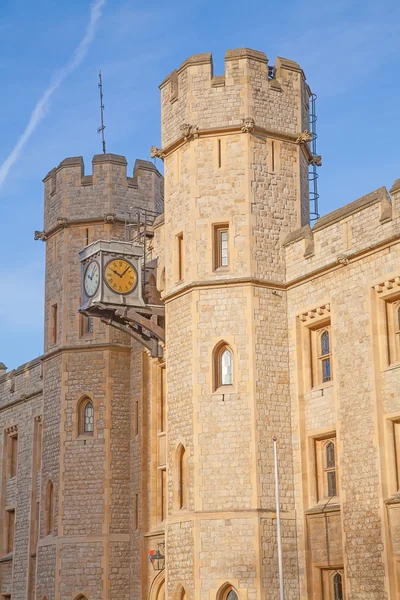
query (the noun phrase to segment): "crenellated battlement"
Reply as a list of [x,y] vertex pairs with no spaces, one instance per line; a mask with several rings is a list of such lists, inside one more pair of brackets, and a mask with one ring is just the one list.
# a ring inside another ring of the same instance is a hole
[[396,180],[389,193],[384,186],[320,218],[311,229],[308,225],[294,231],[287,236],[283,243],[286,250],[286,271],[288,284],[320,270],[340,265],[346,265],[360,255],[391,242],[398,240],[400,232],[400,180]]
[[267,56],[262,52],[246,48],[226,51],[224,75],[214,75],[212,55],[210,53],[194,55],[185,60],[179,68],[168,75],[160,85],[162,108],[162,147],[166,148],[180,137],[180,129],[183,124],[189,124],[203,130],[229,126],[241,126],[245,119],[253,119],[256,126],[272,131],[295,135],[309,128],[309,105],[308,100],[310,93],[302,69],[296,62],[278,57],[273,68],[269,68]]
[[60,219],[86,219],[101,218],[106,214],[112,214],[123,218],[129,210],[141,207],[156,212],[162,212],[163,196],[163,177],[151,162],[143,160],[135,160],[132,178],[127,175],[127,162],[124,156],[112,154],[102,154],[93,156],[92,165],[92,174],[85,174],[83,157],[70,157],[65,159],[48,173],[44,179],[45,207],[45,230],[47,231],[54,227]]

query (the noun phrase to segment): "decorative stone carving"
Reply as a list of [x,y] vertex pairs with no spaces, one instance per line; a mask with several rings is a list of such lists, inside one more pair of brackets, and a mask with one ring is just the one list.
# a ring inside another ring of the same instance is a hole
[[19,432],[18,431],[18,426],[16,425],[14,425],[9,427],[5,430],[7,434],[11,434]]
[[339,255],[337,258],[337,262],[342,265],[345,266],[349,264],[349,258],[344,255]]
[[317,307],[316,308],[304,313],[299,315],[299,318],[301,322],[309,322],[318,317],[320,317],[326,314],[330,313],[330,305],[328,302],[327,304]]
[[400,287],[400,277],[397,276],[389,280],[384,281],[380,284],[376,284],[374,287],[375,291],[379,294],[390,290],[397,287]]
[[255,125],[255,121],[253,118],[250,117],[242,119],[242,123],[241,130],[244,133],[249,133],[253,132]]
[[322,157],[319,155],[314,155],[316,156],[312,156],[309,161],[309,165],[315,166],[319,166],[318,167],[322,166]]
[[183,136],[185,142],[193,138],[197,139],[199,136],[199,127],[196,125],[191,125],[187,123],[184,123],[180,128],[181,135]]
[[113,213],[106,213],[104,216],[104,223],[107,224],[111,224],[115,223],[115,216],[117,216]]
[[34,240],[37,241],[39,240],[44,242],[48,239],[47,238],[45,231],[43,231],[35,230],[34,235]]
[[69,227],[68,226],[68,220],[66,218],[62,217],[58,217],[57,220],[57,224],[63,228]]
[[150,157],[153,158],[158,158],[163,160],[165,157],[165,153],[160,149],[154,146],[151,146],[150,153]]
[[297,143],[301,144],[308,143],[312,141],[312,133],[307,130],[304,130],[303,132],[298,135],[297,140],[296,138]]

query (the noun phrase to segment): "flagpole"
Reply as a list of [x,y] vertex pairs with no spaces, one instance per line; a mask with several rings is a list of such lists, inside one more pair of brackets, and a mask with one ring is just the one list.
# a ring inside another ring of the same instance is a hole
[[277,523],[277,534],[278,556],[279,583],[280,589],[280,600],[284,600],[284,592],[283,569],[282,552],[281,531],[280,514],[279,491],[278,467],[277,454],[277,438],[275,437],[273,438],[274,446],[274,460],[275,482],[276,511]]

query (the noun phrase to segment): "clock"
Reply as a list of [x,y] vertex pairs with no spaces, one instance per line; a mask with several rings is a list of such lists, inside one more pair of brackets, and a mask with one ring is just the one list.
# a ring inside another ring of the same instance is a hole
[[93,259],[87,266],[84,275],[84,288],[86,293],[89,298],[95,295],[98,289],[100,280],[100,270],[98,262]]
[[107,285],[110,290],[118,294],[126,295],[131,293],[136,287],[138,280],[137,271],[131,262],[123,258],[113,258],[105,265],[104,274],[104,278]]

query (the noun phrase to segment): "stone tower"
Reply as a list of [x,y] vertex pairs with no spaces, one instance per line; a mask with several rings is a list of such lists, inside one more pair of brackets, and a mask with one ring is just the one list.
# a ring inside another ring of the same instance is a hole
[[[166,521],[166,598],[223,599],[232,586],[243,599],[279,598],[278,585],[273,463],[273,435],[278,437],[286,598],[298,598],[298,581],[290,413],[284,250],[281,242],[288,233],[309,223],[307,134],[301,132],[309,129],[309,90],[302,70],[296,63],[279,57],[272,70],[264,53],[242,48],[225,53],[225,75],[214,77],[211,54],[193,55],[161,83],[162,129],[162,150],[153,148],[153,155],[165,158],[165,204],[164,247],[160,267],[164,262],[167,351],[168,514]],[[186,463],[187,499],[176,502],[183,470],[179,462],[183,447]]]
[[136,161],[133,177],[127,177],[125,157],[107,154],[93,157],[93,175],[85,175],[82,157],[66,159],[45,177],[45,230],[36,235],[46,241],[45,352],[43,359],[43,414],[41,531],[37,557],[37,598],[68,600],[82,594],[91,599],[125,598],[130,586],[131,503],[130,474],[131,397],[130,386],[131,342],[126,336],[96,319],[92,322],[77,312],[80,304],[80,266],[78,252],[94,240],[118,238],[124,233],[124,220],[127,212],[140,208],[162,213],[162,178],[153,165],[145,161]]

